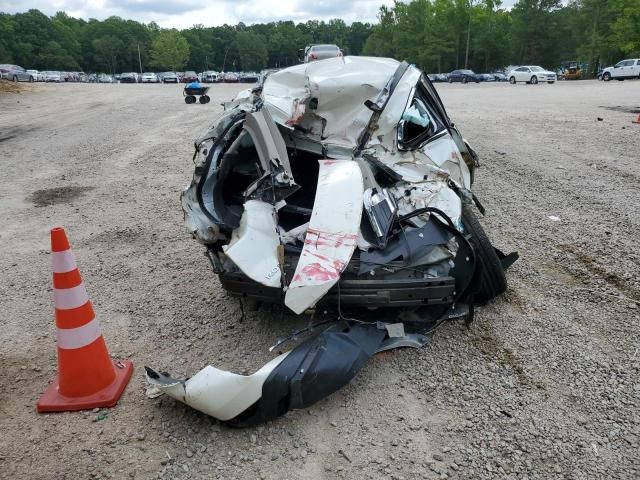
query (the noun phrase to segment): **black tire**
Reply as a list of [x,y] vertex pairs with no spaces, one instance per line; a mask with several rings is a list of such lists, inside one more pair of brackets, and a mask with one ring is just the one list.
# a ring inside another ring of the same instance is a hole
[[449,83],[453,83],[453,79],[451,78],[449,78],[448,81]]
[[185,103],[190,104],[192,104],[196,102],[196,97],[191,95],[187,95],[186,97],[185,95]]
[[538,80],[536,76],[532,76],[530,80],[530,83],[535,85],[538,84]]
[[611,79],[611,74],[609,72],[605,72],[602,77],[603,81],[610,81]]
[[201,95],[199,99],[199,103],[204,104],[208,103],[207,102],[207,96],[205,95]]
[[505,274],[500,259],[472,209],[471,205],[465,204],[462,208],[462,220],[465,234],[469,234],[475,251],[477,260],[481,263],[482,272],[479,281],[479,285],[474,298],[477,303],[484,303],[496,297],[506,291],[507,285]]
[[516,80],[514,76],[511,76],[509,79],[510,84],[514,84],[514,85],[516,84]]
[[463,77],[462,79],[462,83],[464,84],[468,83],[468,81],[467,77]]
[[17,82],[17,76],[14,75],[12,79],[14,81],[12,82]]
[[33,76],[31,76],[29,77],[29,81],[30,83],[34,82],[34,80]]

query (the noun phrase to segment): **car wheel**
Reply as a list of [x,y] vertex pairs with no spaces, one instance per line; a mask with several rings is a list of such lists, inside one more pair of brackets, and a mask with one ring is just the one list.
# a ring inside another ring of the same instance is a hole
[[513,76],[509,78],[509,82],[512,84],[516,84],[516,80],[514,76]]
[[449,78],[448,81],[449,83],[453,83],[453,79],[451,78]]
[[34,80],[33,76],[30,76],[29,78],[29,82],[34,82]]
[[199,101],[201,104],[205,104],[209,102],[209,97],[206,95],[202,95],[201,97],[200,95]]
[[536,76],[532,76],[530,80],[530,83],[536,85],[534,84],[538,84],[538,80]]
[[470,242],[474,248],[477,260],[481,262],[481,273],[477,290],[475,294],[475,300],[479,303],[484,303],[494,298],[504,292],[507,287],[506,277],[499,257],[472,209],[472,205],[464,204],[462,208],[462,222],[464,227],[465,233],[471,236]]
[[468,81],[467,77],[463,77],[462,79],[462,83],[464,84],[468,83]]
[[185,103],[190,104],[192,104],[196,102],[196,97],[192,95],[187,95],[185,98]]
[[17,82],[17,76],[14,75],[12,79],[14,81],[12,82]]

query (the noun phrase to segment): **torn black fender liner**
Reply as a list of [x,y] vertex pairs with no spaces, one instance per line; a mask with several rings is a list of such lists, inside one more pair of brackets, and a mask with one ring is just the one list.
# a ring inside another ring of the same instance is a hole
[[291,351],[269,375],[263,385],[261,398],[249,408],[228,422],[230,426],[243,427],[259,424],[275,418],[290,410],[306,408],[335,392],[351,381],[378,349],[385,339],[386,331],[377,328],[373,325],[357,325],[348,326],[343,321],[314,337],[307,339]]

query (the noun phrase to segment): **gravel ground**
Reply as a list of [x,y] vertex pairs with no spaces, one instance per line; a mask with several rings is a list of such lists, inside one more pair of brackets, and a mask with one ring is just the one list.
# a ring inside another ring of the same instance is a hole
[[[501,84],[437,85],[449,112],[482,159],[475,190],[489,211],[483,222],[494,242],[505,251],[518,250],[522,257],[509,272],[510,287],[504,297],[479,310],[470,329],[459,321],[440,328],[424,350],[402,350],[373,359],[350,385],[306,411],[296,411],[260,427],[235,431],[170,399],[145,397],[144,364],[188,377],[208,364],[249,374],[272,357],[267,350],[277,336],[306,322],[264,307],[242,319],[238,302],[223,293],[199,246],[184,230],[178,194],[192,176],[192,137],[242,86],[213,85],[210,105],[185,105],[177,85],[34,85],[26,93],[0,95],[0,162],[2,167],[0,253],[1,342],[0,347],[0,478],[61,478],[308,479],[326,478],[455,479],[634,479],[640,477],[640,397],[638,337],[640,333],[640,263],[636,245],[640,237],[638,140],[640,125],[632,124],[640,109],[629,101],[640,98],[640,81],[602,83],[587,81],[534,86]],[[112,355],[135,362],[134,376],[118,406],[108,411],[36,415],[34,403],[56,372],[48,229],[65,225]]]

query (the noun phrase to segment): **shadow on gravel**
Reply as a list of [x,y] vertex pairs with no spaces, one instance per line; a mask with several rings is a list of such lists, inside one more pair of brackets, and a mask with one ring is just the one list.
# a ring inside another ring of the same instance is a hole
[[94,187],[72,186],[68,186],[64,187],[60,187],[38,190],[34,192],[27,197],[27,200],[32,202],[35,207],[44,207],[62,203],[69,203],[82,195],[86,192],[94,189]]
[[16,138],[19,138],[25,135],[33,132],[36,128],[15,127],[7,130],[0,130],[0,143]]
[[625,113],[636,114],[640,114],[640,107],[618,106],[601,106],[601,108],[604,108],[609,110],[622,112]]

